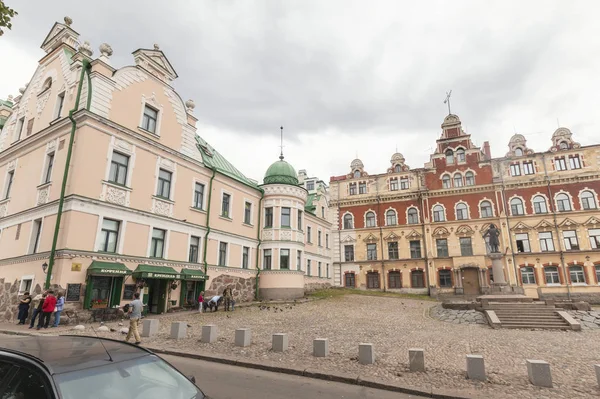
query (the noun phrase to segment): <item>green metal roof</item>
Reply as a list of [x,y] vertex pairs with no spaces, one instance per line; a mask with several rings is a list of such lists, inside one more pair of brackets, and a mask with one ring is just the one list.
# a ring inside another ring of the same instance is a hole
[[1,100],[0,98],[0,105],[2,105],[6,106],[10,108],[13,108],[11,107],[15,104],[13,102],[6,100]]
[[246,177],[223,156],[213,148],[203,139],[197,135],[196,137],[197,147],[202,157],[204,163],[209,167],[214,167],[219,172],[231,178],[258,190],[260,190],[256,182]]
[[308,195],[307,200],[305,206],[305,211],[315,214],[316,209],[316,205],[314,205],[314,202],[318,201],[320,199],[320,195],[318,194],[314,194],[314,193]]
[[90,265],[87,270],[88,274],[93,275],[106,275],[115,276],[124,275],[128,275],[132,273],[130,269],[129,269],[122,263],[113,262],[93,261]]
[[63,48],[64,52],[67,57],[68,60],[71,60],[72,56],[73,58],[74,53],[70,50],[66,48]]
[[293,185],[297,186],[299,184],[297,176],[295,171],[293,167],[287,162],[283,160],[283,156],[281,156],[279,161],[274,162],[267,170],[264,177],[264,184],[284,184]]
[[182,278],[182,279],[187,280],[206,280],[206,275],[201,270],[184,268],[181,272]]
[[133,272],[133,276],[137,278],[163,279],[178,280],[182,279],[181,274],[172,268],[165,266],[156,266],[143,264],[139,264],[135,271]]

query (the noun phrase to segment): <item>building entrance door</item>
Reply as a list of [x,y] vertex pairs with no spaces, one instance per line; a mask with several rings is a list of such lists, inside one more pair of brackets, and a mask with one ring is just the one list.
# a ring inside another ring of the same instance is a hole
[[478,269],[474,268],[469,268],[467,269],[462,269],[463,282],[464,294],[469,295],[475,295],[480,294],[480,286],[479,282]]

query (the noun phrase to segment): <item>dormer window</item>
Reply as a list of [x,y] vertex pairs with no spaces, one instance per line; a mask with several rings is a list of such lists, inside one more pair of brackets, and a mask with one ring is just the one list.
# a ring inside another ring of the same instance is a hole
[[394,170],[395,173],[400,173],[402,170],[401,166],[399,165],[395,165]]
[[150,106],[146,105],[144,111],[142,123],[142,127],[143,129],[152,133],[156,133],[156,129],[158,116],[158,111]]
[[567,142],[562,141],[559,145],[559,147],[561,150],[568,149],[569,147],[567,143]]
[[461,148],[456,151],[457,162],[461,163],[465,162],[465,150]]
[[361,176],[361,174],[359,170],[355,170],[354,173],[354,178],[360,178]]
[[448,149],[445,153],[446,159],[446,163],[447,165],[455,163],[454,162],[454,154],[452,150]]
[[520,148],[516,148],[514,151],[515,156],[522,156],[523,154],[523,150]]

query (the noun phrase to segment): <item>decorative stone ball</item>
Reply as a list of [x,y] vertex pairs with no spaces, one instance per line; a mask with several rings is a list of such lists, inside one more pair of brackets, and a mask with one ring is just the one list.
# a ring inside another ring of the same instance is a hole
[[90,41],[84,41],[84,43],[79,46],[79,51],[88,56],[92,56],[93,52],[93,51],[89,42]]
[[190,100],[187,100],[185,104],[186,106],[189,111],[193,111],[195,107],[195,104],[193,100],[189,99]]
[[24,93],[26,89],[25,87],[21,87],[20,89],[19,87],[19,92],[21,95],[24,94]]
[[155,43],[153,46],[156,51],[160,50],[159,45]]
[[65,16],[64,19],[65,24],[68,26],[70,26],[73,22],[72,18],[68,17],[70,16]]
[[104,56],[105,56],[109,57],[113,55],[113,51],[112,47],[108,44],[106,43],[102,43],[99,47],[100,53]]

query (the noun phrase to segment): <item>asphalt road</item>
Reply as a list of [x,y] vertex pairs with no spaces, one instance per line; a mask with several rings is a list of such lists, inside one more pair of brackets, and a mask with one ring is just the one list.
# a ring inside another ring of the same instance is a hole
[[194,375],[198,386],[212,399],[252,399],[256,398],[265,399],[306,399],[310,398],[327,399],[417,399],[422,397],[374,389],[336,382],[331,382],[299,376],[290,375],[221,364],[186,358],[162,355],[164,359],[171,363],[186,375]]

